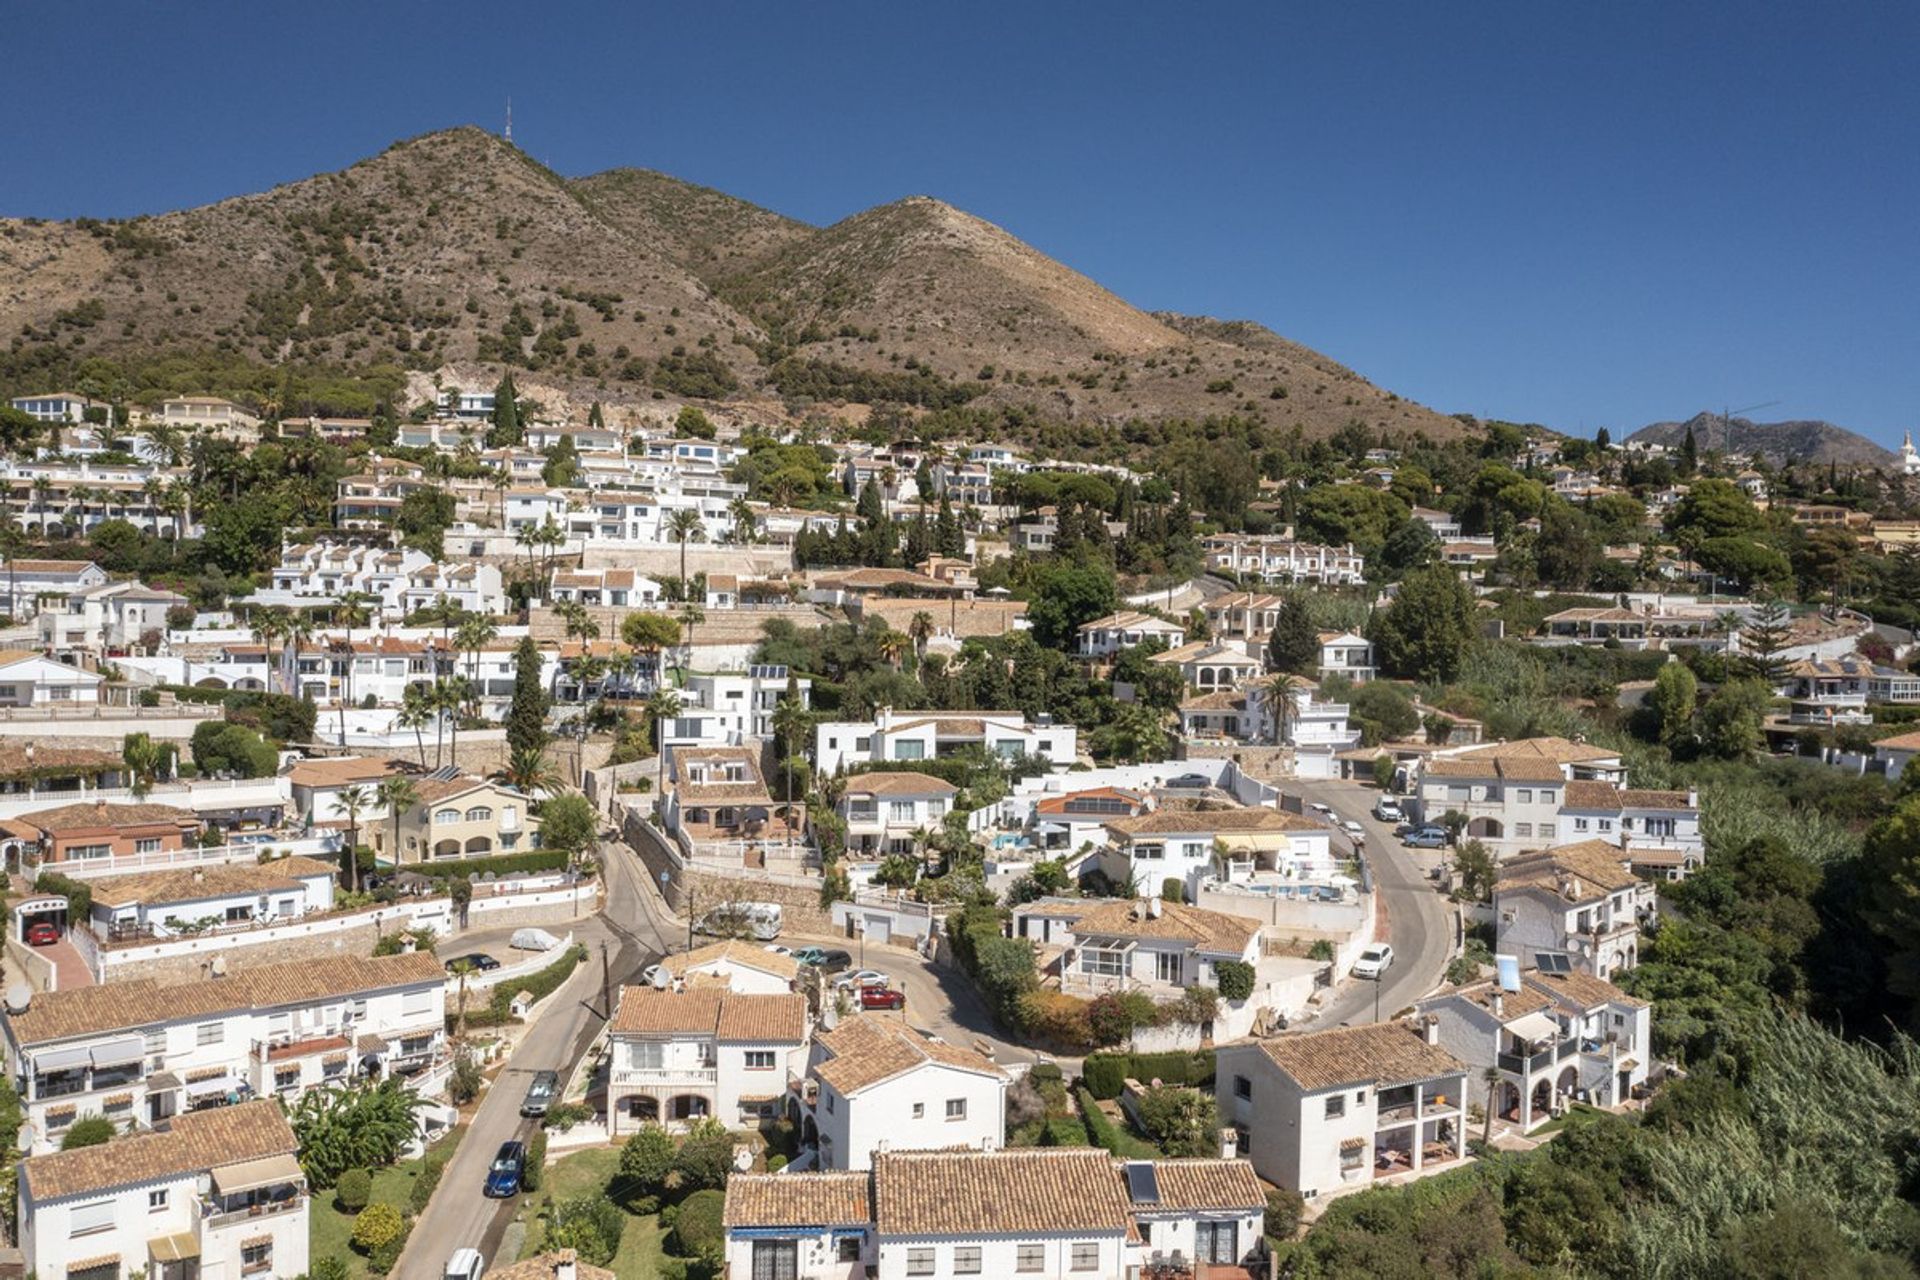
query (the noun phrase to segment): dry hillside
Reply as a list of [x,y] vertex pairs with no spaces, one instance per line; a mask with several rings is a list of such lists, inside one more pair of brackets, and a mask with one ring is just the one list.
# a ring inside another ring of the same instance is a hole
[[1051,417],[1098,421],[1238,412],[1320,436],[1355,420],[1377,427],[1452,435],[1458,423],[1382,391],[1344,367],[1254,325],[1148,314],[990,224],[937,201],[915,196],[817,229],[715,191],[635,168],[564,180],[489,133],[467,127],[410,140],[343,171],[190,210],[112,223],[0,221],[0,323],[23,344],[94,353],[219,350],[254,361],[353,366],[386,363],[471,381],[507,363],[573,399],[901,400],[919,404],[1031,405]]

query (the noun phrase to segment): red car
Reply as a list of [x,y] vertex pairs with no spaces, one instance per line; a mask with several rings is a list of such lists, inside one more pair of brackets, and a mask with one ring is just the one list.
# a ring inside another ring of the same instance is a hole
[[869,986],[860,988],[859,1001],[863,1010],[886,1010],[903,1009],[906,1001],[904,992],[883,987]]
[[52,945],[58,942],[60,938],[59,930],[52,923],[40,922],[29,925],[26,934],[26,940],[29,945],[38,946]]

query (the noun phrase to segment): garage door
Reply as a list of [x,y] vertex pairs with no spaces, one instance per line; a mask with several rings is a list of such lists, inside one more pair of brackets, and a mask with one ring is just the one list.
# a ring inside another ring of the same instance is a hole
[[868,941],[883,943],[889,942],[891,938],[891,916],[867,914],[865,918],[865,931]]

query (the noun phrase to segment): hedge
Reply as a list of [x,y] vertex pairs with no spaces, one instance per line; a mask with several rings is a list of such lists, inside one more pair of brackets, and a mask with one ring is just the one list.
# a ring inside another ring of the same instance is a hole
[[396,869],[435,879],[467,878],[490,872],[497,875],[563,870],[568,866],[569,855],[565,850],[539,850],[481,858],[427,861],[416,864],[405,864]]
[[1166,1084],[1200,1086],[1214,1078],[1214,1058],[1205,1052],[1172,1051],[1151,1054],[1123,1053],[1101,1053],[1089,1055],[1084,1061],[1082,1071],[1083,1084],[1095,1097],[1109,1100],[1120,1096],[1126,1078],[1145,1082],[1157,1079]]
[[67,900],[69,926],[86,922],[90,917],[92,894],[91,886],[83,881],[73,880],[53,870],[42,870],[37,877],[33,888],[38,893],[63,895]]
[[546,1130],[538,1128],[527,1144],[522,1177],[523,1188],[531,1193],[541,1191],[545,1181],[545,1163],[548,1144]]
[[[587,956],[587,948],[576,943],[558,960],[522,979],[499,982],[493,989],[488,1005],[483,1009],[469,1010],[467,1018],[469,1027],[496,1025],[510,1021],[510,1007],[515,995],[523,990],[531,993],[536,1001],[550,995],[570,977],[576,965]],[[450,1033],[457,1018],[457,1013],[450,1013],[447,1020]]]
[[1150,1143],[1115,1126],[1106,1116],[1091,1093],[1083,1087],[1078,1094],[1087,1131],[1093,1143],[1106,1149],[1116,1157],[1138,1159],[1159,1159],[1164,1154]]

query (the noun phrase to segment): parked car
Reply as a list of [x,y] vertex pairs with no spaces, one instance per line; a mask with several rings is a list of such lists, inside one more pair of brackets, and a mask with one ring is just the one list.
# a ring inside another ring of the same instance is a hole
[[1320,815],[1327,817],[1332,816],[1333,811],[1329,805],[1319,802],[1311,802],[1307,807],[1312,811]]
[[1213,785],[1211,781],[1203,775],[1192,773],[1177,776],[1165,784],[1166,789],[1207,789]]
[[853,962],[851,954],[843,949],[832,949],[815,946],[807,946],[799,949],[793,953],[794,957],[800,964],[819,968],[829,974],[836,973],[851,967]]
[[763,951],[774,954],[781,955],[789,955],[793,954],[792,948],[776,943],[771,943],[763,946]]
[[664,964],[655,963],[642,970],[640,977],[640,984],[658,989],[665,989],[671,982],[671,973]]
[[878,986],[865,986],[859,989],[859,1003],[863,1010],[888,1010],[903,1009],[906,1002],[905,992]]
[[834,981],[836,989],[850,988],[885,987],[890,983],[889,975],[870,969],[863,969],[855,972],[844,974]]
[[445,969],[450,974],[456,972],[458,966],[464,963],[475,971],[486,971],[500,968],[500,961],[484,953],[470,953],[448,959],[445,963]]
[[1393,958],[1393,951],[1389,943],[1374,943],[1365,948],[1355,962],[1351,971],[1355,977],[1379,980],[1391,965]]
[[557,1071],[543,1070],[536,1073],[523,1099],[520,1109],[521,1116],[537,1118],[545,1116],[559,1087],[559,1077]]
[[56,926],[47,922],[38,922],[29,926],[26,933],[26,940],[29,945],[38,946],[52,945],[60,941],[60,932]]
[[507,1141],[501,1145],[489,1169],[483,1190],[486,1196],[492,1198],[507,1198],[519,1193],[525,1166],[525,1145],[518,1141]]
[[1345,819],[1340,824],[1345,833],[1354,840],[1360,841],[1365,839],[1365,829],[1354,819]]
[[1382,797],[1374,806],[1373,815],[1376,819],[1383,822],[1398,823],[1404,819],[1404,812],[1395,800]]
[[1427,825],[1410,830],[1401,838],[1406,845],[1419,848],[1444,848],[1447,843],[1447,833],[1445,829],[1437,826]]
[[456,1251],[449,1259],[444,1270],[444,1280],[479,1280],[485,1272],[484,1256],[475,1248],[465,1247]]

